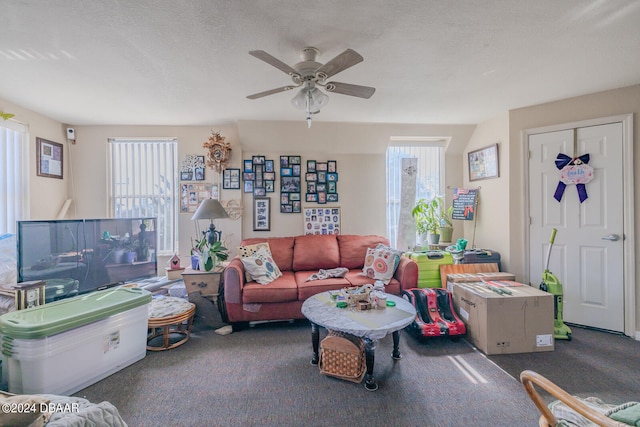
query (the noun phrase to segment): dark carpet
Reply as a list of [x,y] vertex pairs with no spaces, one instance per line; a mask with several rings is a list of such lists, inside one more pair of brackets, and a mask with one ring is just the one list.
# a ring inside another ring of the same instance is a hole
[[[546,377],[571,394],[583,397],[596,396],[609,403],[622,403],[630,401],[640,401],[640,342],[626,336],[571,325],[573,335],[571,341],[556,339],[554,352],[501,355],[488,356],[488,358],[514,377],[519,378],[520,372],[526,369],[533,370]],[[540,392],[548,401],[552,400],[548,394]]]
[[148,352],[144,359],[75,394],[95,402],[106,400],[114,403],[129,426],[383,426],[534,426],[539,415],[520,383],[463,340],[435,339],[422,342],[402,331],[400,344],[403,360],[395,361],[391,359],[392,341],[390,335],[377,343],[374,375],[380,387],[376,392],[367,391],[362,385],[322,375],[317,366],[309,365],[312,353],[310,325],[305,321],[260,324],[226,336],[216,335],[211,327],[198,327],[187,344],[165,352]]

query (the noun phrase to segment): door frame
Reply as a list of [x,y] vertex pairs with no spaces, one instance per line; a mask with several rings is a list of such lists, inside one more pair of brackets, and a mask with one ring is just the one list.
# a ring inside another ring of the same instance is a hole
[[524,268],[525,282],[532,283],[529,276],[530,266],[530,212],[529,197],[530,193],[529,182],[530,178],[529,169],[529,155],[530,151],[529,140],[529,135],[622,122],[623,182],[623,254],[624,302],[624,334],[640,341],[640,331],[636,331],[636,292],[635,269],[635,225],[634,220],[635,214],[634,203],[635,199],[633,175],[634,166],[633,143],[633,114],[625,114],[594,119],[526,129],[521,132],[523,151],[523,167],[524,175],[523,184],[524,237]]

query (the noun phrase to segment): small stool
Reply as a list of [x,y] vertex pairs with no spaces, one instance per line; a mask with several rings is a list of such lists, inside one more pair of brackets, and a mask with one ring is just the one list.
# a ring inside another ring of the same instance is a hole
[[[153,299],[149,308],[149,314],[148,325],[149,331],[147,339],[147,350],[156,351],[161,351],[171,349],[180,346],[189,340],[196,306],[183,298],[175,297],[163,297]],[[161,346],[157,346],[151,345],[151,341],[157,337],[163,337],[163,342]],[[170,338],[172,334],[177,334],[183,337],[179,340],[171,344]]]

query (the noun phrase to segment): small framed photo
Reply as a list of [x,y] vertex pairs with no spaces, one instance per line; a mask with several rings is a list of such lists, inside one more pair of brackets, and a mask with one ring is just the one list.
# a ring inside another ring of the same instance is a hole
[[336,173],[329,173],[329,171],[326,175],[326,177],[327,181],[332,182],[337,182],[338,180],[338,174]]
[[498,144],[493,144],[493,145],[477,150],[468,153],[469,180],[472,181],[499,177],[499,167]]
[[300,201],[301,197],[299,192],[295,192],[293,193],[288,193],[289,197],[289,201]]
[[327,172],[332,173],[336,173],[337,171],[337,161],[333,160],[329,160],[328,162],[327,160]]
[[244,172],[252,172],[253,170],[253,162],[250,160],[244,160]]
[[307,185],[307,193],[316,193],[317,191],[317,183],[315,182],[309,182]]
[[255,173],[253,172],[244,172],[243,175],[243,180],[246,181],[254,181],[255,179]]
[[290,165],[299,164],[297,165],[301,164],[301,156],[289,156],[289,161]]
[[288,168],[289,166],[289,156],[280,156],[280,167],[283,168]]
[[272,160],[266,160],[265,163],[265,172],[275,172],[274,165],[274,161]]
[[265,156],[252,156],[252,161],[254,165],[264,165],[265,161]]
[[300,176],[301,174],[301,165],[299,164],[293,164],[292,167],[292,175],[295,176]]
[[265,191],[268,192],[274,192],[274,181],[265,181]]
[[264,172],[263,177],[264,180],[267,181],[274,181],[275,179],[275,172],[271,172],[267,171],[268,172]]
[[270,231],[270,197],[254,197],[253,202],[253,231]]
[[300,213],[301,211],[301,201],[297,200],[299,201],[293,201],[292,204],[292,213]]
[[316,161],[314,160],[307,160],[307,172],[312,173],[312,172],[316,172]]
[[244,181],[244,192],[247,193],[252,193],[253,191],[253,181]]
[[258,188],[254,186],[253,193],[254,197],[259,196],[266,196],[266,189],[264,188]]
[[205,177],[205,169],[202,167],[198,167],[194,169],[195,180],[198,181],[204,181]]
[[305,175],[305,180],[309,182],[313,182],[317,181],[317,173],[313,172],[307,172]]
[[325,192],[318,192],[317,194],[318,198],[317,202],[320,204],[325,204],[327,201],[327,197],[326,199],[327,193]]
[[337,187],[336,182],[332,181],[329,181],[327,184],[327,192],[330,193],[337,193]]
[[305,197],[306,202],[317,202],[318,200],[318,194],[316,193],[306,193],[306,199]]
[[193,172],[191,171],[185,171],[180,173],[180,180],[185,181],[192,181],[193,179]]
[[338,202],[338,194],[336,193],[327,193],[326,197],[326,201],[329,202]]
[[326,172],[328,169],[328,164],[325,162],[317,162],[316,165],[316,170],[318,171],[322,171]]
[[327,173],[323,171],[322,172],[318,172],[318,176],[317,181],[322,183],[326,182],[326,177]]
[[240,189],[240,169],[226,168],[223,173],[223,189]]
[[282,177],[289,176],[293,176],[293,169],[291,168],[281,168],[281,175]]

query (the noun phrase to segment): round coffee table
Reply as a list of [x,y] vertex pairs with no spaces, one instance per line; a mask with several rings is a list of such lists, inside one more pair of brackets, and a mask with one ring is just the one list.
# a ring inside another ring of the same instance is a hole
[[398,360],[402,358],[399,349],[399,331],[408,325],[415,319],[416,311],[411,303],[395,295],[387,294],[387,302],[392,301],[396,306],[383,309],[375,309],[360,311],[350,308],[338,308],[327,292],[322,292],[307,299],[302,306],[302,314],[311,322],[312,334],[313,357],[311,363],[316,366],[319,362],[319,326],[332,330],[348,333],[364,339],[365,344],[366,373],[364,387],[371,391],[377,390],[378,386],[373,376],[374,359],[376,342],[390,333],[393,335],[393,347],[392,358]]
[[[164,297],[153,299],[149,307],[147,350],[154,351],[161,351],[171,349],[180,346],[189,340],[195,312],[196,306],[183,298],[175,297]],[[158,337],[162,337],[162,345],[152,345],[152,341]],[[173,343],[171,340],[171,335],[178,334],[181,338]]]

